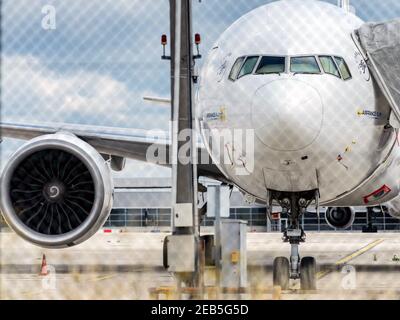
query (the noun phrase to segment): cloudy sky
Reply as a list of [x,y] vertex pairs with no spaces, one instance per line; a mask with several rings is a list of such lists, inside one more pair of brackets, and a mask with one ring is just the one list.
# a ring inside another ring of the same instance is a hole
[[[169,64],[161,59],[160,35],[169,31],[169,6],[166,0],[2,0],[2,26],[1,111],[2,121],[47,122],[64,122],[105,126],[150,129],[168,129],[169,112],[167,108],[143,102],[142,97],[146,95],[168,97],[170,85],[169,74]],[[204,55],[223,31],[242,15],[255,8],[272,1],[264,0],[205,0],[201,2],[193,0],[194,32],[202,33],[203,43],[201,49]],[[400,17],[400,4],[398,0],[352,0],[352,4],[361,18],[367,21],[379,21]],[[128,175],[133,176],[169,175],[169,170],[135,164],[129,166]],[[42,27],[43,9],[48,4],[56,9],[56,30],[47,30]],[[4,161],[20,143],[14,140],[6,140],[1,148]],[[337,0],[326,1],[337,4]]]

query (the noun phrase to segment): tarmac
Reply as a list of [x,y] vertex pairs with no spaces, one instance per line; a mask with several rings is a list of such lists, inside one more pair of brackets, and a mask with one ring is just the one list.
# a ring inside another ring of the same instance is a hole
[[[167,293],[175,287],[174,275],[169,273],[162,267],[162,247],[165,233],[139,233],[114,231],[110,233],[99,232],[95,236],[79,246],[58,250],[43,249],[30,244],[11,232],[0,232],[0,299],[153,299],[150,288],[163,288]],[[351,233],[313,233],[309,232],[306,243],[300,245],[300,256],[313,256],[317,259],[318,269],[318,290],[314,292],[301,293],[298,281],[292,281],[290,290],[283,292],[277,296],[273,294],[272,277],[272,264],[275,257],[289,255],[290,245],[282,242],[280,233],[247,233],[248,285],[248,292],[238,295],[219,295],[220,299],[346,299],[400,299],[400,233],[379,233],[373,234]],[[39,276],[43,254],[45,254],[49,275]],[[206,284],[211,287],[213,283],[212,276],[206,278]],[[169,298],[167,294],[159,295],[161,299]],[[206,274],[212,274],[209,269]]]

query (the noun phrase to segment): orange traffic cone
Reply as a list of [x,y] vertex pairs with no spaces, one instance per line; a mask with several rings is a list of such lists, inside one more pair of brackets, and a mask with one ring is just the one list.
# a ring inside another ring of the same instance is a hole
[[47,276],[49,273],[47,267],[46,257],[45,254],[43,254],[41,268],[39,275],[42,276]]

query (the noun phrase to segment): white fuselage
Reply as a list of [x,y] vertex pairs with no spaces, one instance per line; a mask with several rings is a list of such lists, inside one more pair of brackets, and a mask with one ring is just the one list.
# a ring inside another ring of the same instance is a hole
[[[202,71],[197,99],[197,115],[203,134],[203,139],[219,169],[240,189],[260,199],[266,199],[266,189],[295,192],[319,189],[322,204],[349,205],[364,205],[363,197],[389,183],[391,192],[376,201],[388,201],[398,194],[396,132],[387,126],[391,110],[369,73],[362,55],[352,37],[352,33],[364,23],[354,15],[327,3],[309,0],[276,1],[252,11],[235,22],[219,39],[210,53]],[[229,78],[233,66],[239,57],[259,57],[258,63],[265,57],[285,57],[284,72],[257,74],[257,65],[251,73],[233,80]],[[319,56],[343,58],[351,74],[351,79],[326,73]],[[291,58],[304,57],[315,57],[321,72],[310,74],[292,72]],[[224,150],[228,155],[229,161],[223,160],[209,144],[208,128],[213,136],[229,131],[233,134],[222,142]],[[254,159],[250,148],[242,147],[233,133],[236,129],[253,131],[255,137],[243,142],[254,144]],[[238,174],[238,169],[245,169],[247,174]]]

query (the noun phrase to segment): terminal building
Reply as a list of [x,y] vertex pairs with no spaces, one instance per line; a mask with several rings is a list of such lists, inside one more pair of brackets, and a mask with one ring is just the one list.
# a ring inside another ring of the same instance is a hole
[[[165,178],[116,179],[115,184],[114,207],[105,226],[111,228],[115,227],[120,228],[133,228],[137,231],[169,231],[171,223],[171,179]],[[266,217],[266,210],[264,206],[250,205],[245,202],[243,195],[237,190],[233,190],[230,202],[230,209],[231,219],[238,219],[248,221],[248,226],[250,231],[266,232],[280,232],[287,226],[287,218],[284,214],[271,223]],[[325,211],[322,207],[318,216],[315,211],[312,212],[310,207],[310,212],[303,216],[302,225],[305,231],[341,231],[334,229],[327,224],[325,220]],[[376,214],[373,222],[379,231],[389,231],[400,230],[400,220],[392,217],[386,214]],[[353,225],[347,231],[360,231],[369,223],[366,208],[358,207],[356,210],[356,217]],[[202,226],[208,227],[213,225],[213,219],[205,217],[202,221]]]

